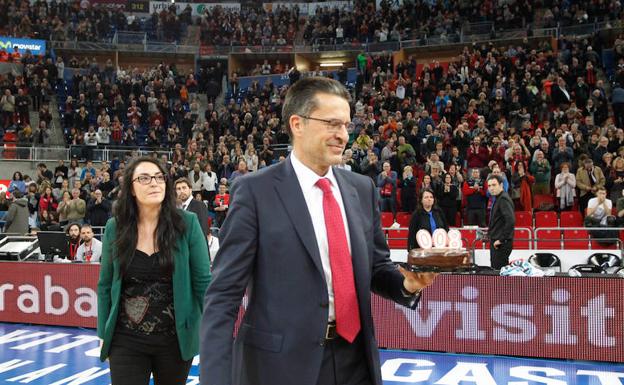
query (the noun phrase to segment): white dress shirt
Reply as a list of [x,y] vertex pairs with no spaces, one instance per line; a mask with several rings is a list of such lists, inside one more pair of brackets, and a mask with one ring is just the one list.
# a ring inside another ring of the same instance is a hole
[[330,180],[333,194],[340,208],[346,235],[350,254],[351,252],[350,235],[344,206],[341,193],[331,167],[325,176],[320,176],[306,166],[298,159],[293,151],[290,156],[291,162],[304,196],[308,210],[311,216],[322,265],[328,290],[329,306],[329,316],[328,321],[335,321],[335,316],[334,297],[328,246],[328,241],[323,211],[323,193],[321,189],[315,185],[319,179],[326,178]]
[[192,193],[187,200],[183,202],[180,206],[180,208],[186,211],[188,211],[188,207],[193,198]]

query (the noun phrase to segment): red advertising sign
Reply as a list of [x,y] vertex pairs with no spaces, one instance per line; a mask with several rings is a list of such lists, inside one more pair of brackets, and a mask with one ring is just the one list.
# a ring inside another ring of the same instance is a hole
[[2,192],[7,191],[10,184],[10,180],[1,180],[0,178],[0,192]]
[[97,315],[97,294],[96,290],[99,273],[99,264],[66,264],[1,262],[0,267],[0,321],[55,325],[90,327],[96,327]]
[[373,313],[379,345],[388,348],[557,358],[624,362],[623,330],[624,304],[619,293],[624,292],[624,280],[616,278],[578,278],[556,277],[541,278],[445,275],[439,277],[432,286],[424,291],[423,298],[416,311],[396,305],[373,295]]
[[[457,275],[440,275],[433,286],[425,290],[417,310],[408,309],[372,294],[372,307],[379,346],[386,348],[571,359],[624,362],[624,304],[620,297],[624,290],[624,278],[581,278],[553,277],[537,278]],[[97,311],[96,289],[100,265],[1,262],[0,267],[0,321],[90,327],[96,327]]]

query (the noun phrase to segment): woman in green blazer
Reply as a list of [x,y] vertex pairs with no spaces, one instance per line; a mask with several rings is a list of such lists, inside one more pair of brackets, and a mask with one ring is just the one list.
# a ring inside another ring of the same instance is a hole
[[167,180],[167,172],[157,160],[150,158],[138,158],[126,168],[115,210],[115,216],[108,221],[103,239],[103,250],[98,288],[98,335],[102,340],[100,360],[109,359],[112,385],[134,384],[148,384],[152,372],[157,385],[185,384],[193,357],[198,353],[199,327],[204,293],[210,281],[210,260],[204,236],[195,214],[176,209],[172,180]]

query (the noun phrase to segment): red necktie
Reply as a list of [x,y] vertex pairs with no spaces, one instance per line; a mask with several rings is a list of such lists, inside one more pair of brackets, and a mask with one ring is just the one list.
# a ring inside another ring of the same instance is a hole
[[340,208],[332,192],[329,178],[320,178],[316,184],[323,192],[323,210],[328,241],[329,256],[332,276],[337,333],[349,342],[353,341],[361,329],[358,303],[355,288],[352,261],[348,246],[344,224]]

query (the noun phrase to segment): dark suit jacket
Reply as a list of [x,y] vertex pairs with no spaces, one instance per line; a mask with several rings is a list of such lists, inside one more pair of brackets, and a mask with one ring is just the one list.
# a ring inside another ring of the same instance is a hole
[[[559,85],[556,84],[551,87],[551,99],[554,105],[557,106],[561,104],[569,104],[571,101],[562,90]],[[569,95],[570,91],[568,91]]]
[[[328,293],[311,217],[320,213],[308,213],[305,200],[289,157],[283,162],[250,174],[233,185],[229,213],[220,231],[220,249],[214,261],[213,281],[206,292],[201,330],[200,375],[202,385],[316,385],[323,355],[323,345],[328,317]],[[406,306],[416,307],[415,297],[403,295],[403,277],[390,260],[388,248],[381,227],[375,187],[370,178],[340,169],[334,168],[348,220],[355,282],[361,318],[361,336],[374,385],[381,385],[381,375],[370,305],[370,291]],[[235,341],[231,336],[245,290],[249,296],[246,312]]]
[[492,244],[497,240],[506,241],[513,241],[515,222],[514,205],[511,199],[507,193],[503,191],[496,199],[491,211],[488,233]]
[[[421,229],[428,230],[431,234],[431,227],[429,217],[423,208],[418,208],[413,214],[410,221],[408,235],[408,251],[419,247],[416,238],[416,233]],[[432,208],[433,216],[435,220],[437,228],[443,228],[448,231],[449,227],[444,214],[439,207],[436,206]]]
[[209,230],[208,223],[208,211],[206,205],[202,202],[195,200],[197,199],[192,199],[187,207],[186,211],[192,212],[196,214],[198,219],[204,235],[207,235]]

